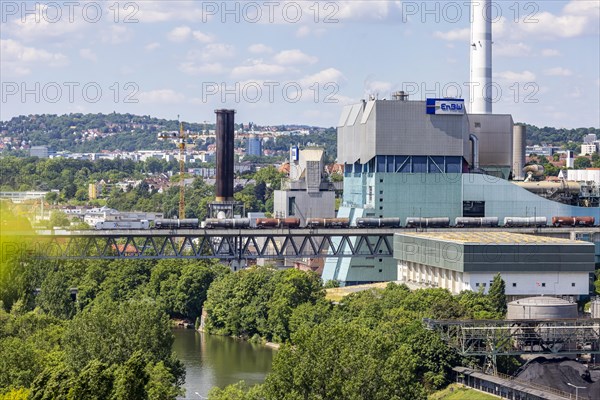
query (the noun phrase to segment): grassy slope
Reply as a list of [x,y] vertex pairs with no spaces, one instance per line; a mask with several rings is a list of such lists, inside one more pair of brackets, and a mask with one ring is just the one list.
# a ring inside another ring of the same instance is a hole
[[494,400],[499,397],[494,396],[478,391],[461,386],[456,384],[452,384],[443,390],[436,392],[430,396],[429,395],[429,400]]

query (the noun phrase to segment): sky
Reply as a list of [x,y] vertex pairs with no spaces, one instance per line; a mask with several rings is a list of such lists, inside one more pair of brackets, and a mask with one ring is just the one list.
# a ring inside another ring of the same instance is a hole
[[[414,101],[432,97],[458,97],[468,99],[470,20],[469,1],[133,1],[80,1],[30,2],[2,0],[0,4],[0,120],[6,120],[18,115],[42,114],[130,112],[135,114],[194,122],[215,121],[214,109],[237,109],[236,122],[253,122],[260,125],[295,124],[335,127],[343,106],[371,96],[390,99],[393,91],[405,90]],[[493,1],[493,81],[496,88],[493,113],[512,114],[515,122],[558,127],[600,127],[600,0],[568,1]]]

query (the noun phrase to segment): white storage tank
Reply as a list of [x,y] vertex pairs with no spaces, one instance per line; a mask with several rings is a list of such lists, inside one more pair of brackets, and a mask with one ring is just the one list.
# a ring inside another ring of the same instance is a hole
[[516,300],[508,303],[506,320],[533,319],[569,319],[578,317],[577,304],[569,301],[553,297],[542,296],[538,297],[532,297]]

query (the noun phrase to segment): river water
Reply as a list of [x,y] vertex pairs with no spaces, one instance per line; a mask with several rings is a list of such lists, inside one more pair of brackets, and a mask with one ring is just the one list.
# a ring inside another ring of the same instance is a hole
[[215,336],[197,332],[192,329],[174,329],[175,339],[173,349],[186,368],[186,382],[184,386],[187,394],[182,399],[198,399],[206,398],[209,391],[213,386],[224,387],[230,384],[243,380],[249,385],[262,383],[267,373],[270,372],[274,350],[265,346],[227,337]]

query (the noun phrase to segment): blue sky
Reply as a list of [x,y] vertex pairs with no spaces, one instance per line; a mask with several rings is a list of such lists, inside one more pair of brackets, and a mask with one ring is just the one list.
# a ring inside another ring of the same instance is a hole
[[[126,112],[175,119],[179,113],[184,121],[213,121],[215,108],[236,108],[236,121],[263,124],[288,124],[297,123],[334,127],[343,106],[370,95],[388,99],[392,91],[404,89],[411,93],[410,99],[460,95],[468,100],[469,60],[469,8],[465,1],[249,1],[239,2],[117,1],[25,2],[1,1],[0,79],[2,84],[0,119],[5,120],[19,114],[85,112]],[[516,121],[542,126],[571,127],[600,127],[600,0],[578,1],[493,1],[494,81],[502,89],[494,106],[494,113],[510,113]]]

